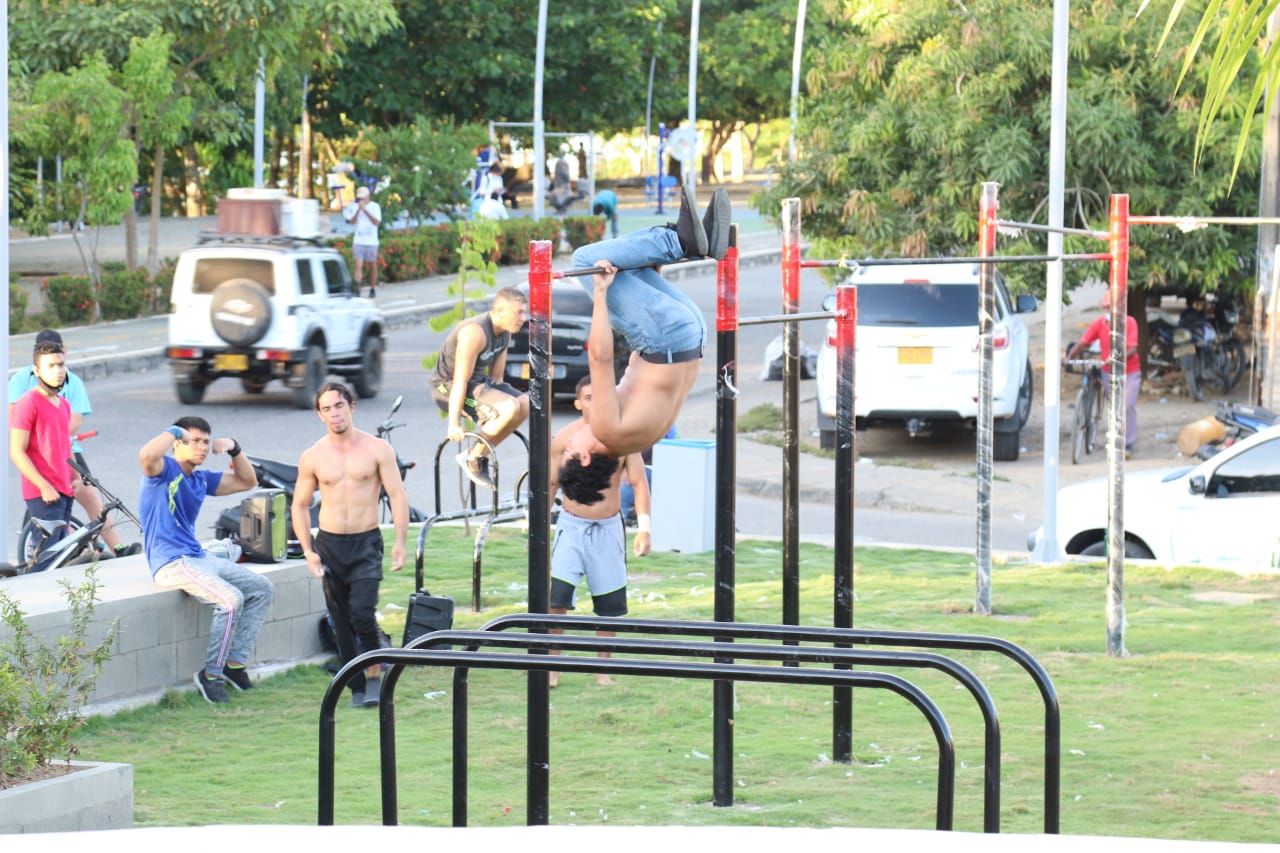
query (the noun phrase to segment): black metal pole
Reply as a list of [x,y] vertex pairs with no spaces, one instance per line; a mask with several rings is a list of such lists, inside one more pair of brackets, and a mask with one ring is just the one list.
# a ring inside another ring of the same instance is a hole
[[[837,287],[836,420],[834,526],[835,531],[833,569],[834,580],[833,625],[837,628],[849,629],[853,627],[853,601],[855,449],[854,414],[856,319],[856,288],[848,285]],[[840,685],[833,688],[833,761],[845,763],[852,762],[852,691],[848,686]]]
[[[799,339],[797,323],[791,322],[784,325],[783,408],[783,559],[782,622],[788,625],[799,625],[799,538],[798,534],[799,486],[799,437],[798,432],[799,410]],[[782,213],[783,244],[782,262],[783,314],[798,314],[800,263],[800,200],[795,197],[783,200]]]
[[[529,300],[530,427],[529,482],[529,609],[531,613],[547,613],[549,608],[550,548],[549,457],[551,414],[550,350],[551,346],[551,274],[553,245],[551,241],[532,241],[530,245]],[[528,674],[527,791],[527,825],[546,825],[549,820],[549,677],[545,670],[530,670]]]
[[[732,224],[728,251],[717,267],[717,359],[715,569],[714,621],[731,623],[735,621],[736,567],[736,450],[737,392],[736,379],[738,301],[738,227]],[[716,680],[713,686],[713,805],[721,807],[732,806],[734,798],[733,763],[734,685],[732,681]]]

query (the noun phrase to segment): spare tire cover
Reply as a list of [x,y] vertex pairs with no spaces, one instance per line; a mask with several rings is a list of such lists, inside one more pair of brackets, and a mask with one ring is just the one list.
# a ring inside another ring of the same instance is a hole
[[212,326],[219,337],[230,345],[245,346],[254,344],[264,336],[270,327],[272,319],[270,297],[263,285],[249,279],[232,279],[222,283],[215,288],[212,298],[210,312]]

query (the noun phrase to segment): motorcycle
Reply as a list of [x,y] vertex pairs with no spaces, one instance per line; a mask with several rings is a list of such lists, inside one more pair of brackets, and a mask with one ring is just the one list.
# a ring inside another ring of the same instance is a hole
[[1233,335],[1240,318],[1239,302],[1233,295],[1210,300],[1205,297],[1193,297],[1189,306],[1174,324],[1166,316],[1157,314],[1149,323],[1148,377],[1154,379],[1173,369],[1180,371],[1191,395],[1197,400],[1204,400],[1203,385],[1215,386],[1223,393],[1229,393],[1242,379],[1246,366],[1244,344]]
[[1219,437],[1203,444],[1196,450],[1195,455],[1202,460],[1209,458],[1221,450],[1259,431],[1280,423],[1280,414],[1261,407],[1230,402],[1219,402],[1214,416],[1219,425]]
[[[248,457],[260,488],[283,490],[286,496],[287,555],[292,558],[301,558],[302,549],[292,530],[291,506],[298,478],[298,466],[258,457]],[[223,511],[215,524],[214,539],[237,539],[240,528],[240,508],[236,506]],[[406,425],[391,422],[403,401],[403,396],[397,396],[386,419],[376,428],[376,436],[390,441],[391,431]],[[381,524],[391,521],[390,501],[382,489],[379,501],[379,514]],[[313,495],[310,508],[311,526],[315,528],[319,526],[320,494],[318,490]],[[396,461],[402,480],[417,464],[406,459],[396,450]],[[410,506],[410,523],[421,523],[426,517],[425,512]]]

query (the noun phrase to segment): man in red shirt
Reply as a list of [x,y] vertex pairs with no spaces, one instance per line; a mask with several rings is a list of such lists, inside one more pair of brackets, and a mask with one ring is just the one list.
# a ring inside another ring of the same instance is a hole
[[[1139,342],[1139,332],[1136,320],[1132,315],[1126,315],[1125,350],[1125,386],[1126,426],[1125,446],[1126,458],[1132,453],[1138,435],[1137,420],[1137,401],[1142,378],[1141,361],[1138,350]],[[1111,300],[1109,289],[1104,295],[1100,306],[1104,313],[1089,324],[1081,338],[1071,348],[1066,356],[1066,360],[1076,359],[1083,350],[1096,340],[1100,345],[1104,376],[1109,372],[1110,346],[1111,346],[1109,321]],[[1103,387],[1109,394],[1110,382],[1104,378]]]
[[[48,341],[36,344],[32,357],[37,384],[13,405],[10,427],[9,457],[20,473],[22,496],[32,517],[47,535],[40,549],[45,552],[66,534],[73,503],[73,473],[68,461],[71,455],[70,428],[71,413],[69,402],[59,392],[66,379],[65,353],[60,344]],[[31,572],[44,570],[47,566],[37,557]]]

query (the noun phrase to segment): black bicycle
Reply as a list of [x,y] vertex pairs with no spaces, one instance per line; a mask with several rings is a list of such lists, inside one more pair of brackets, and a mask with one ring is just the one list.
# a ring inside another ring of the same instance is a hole
[[1099,438],[1102,428],[1103,395],[1101,362],[1093,359],[1072,359],[1065,362],[1068,372],[1082,372],[1082,383],[1075,402],[1075,411],[1072,429],[1072,464],[1079,464],[1084,455],[1091,453],[1099,444]]
[[101,534],[114,513],[131,522],[141,531],[141,522],[133,512],[86,469],[74,460],[67,460],[87,486],[98,489],[103,499],[103,509],[97,517],[77,527],[73,523],[64,538],[45,547],[50,535],[32,519],[30,523],[33,532],[23,541],[29,543],[30,553],[20,552],[23,561],[16,563],[0,563],[0,577],[12,577],[30,572],[34,569],[49,570],[95,562],[106,547]]

